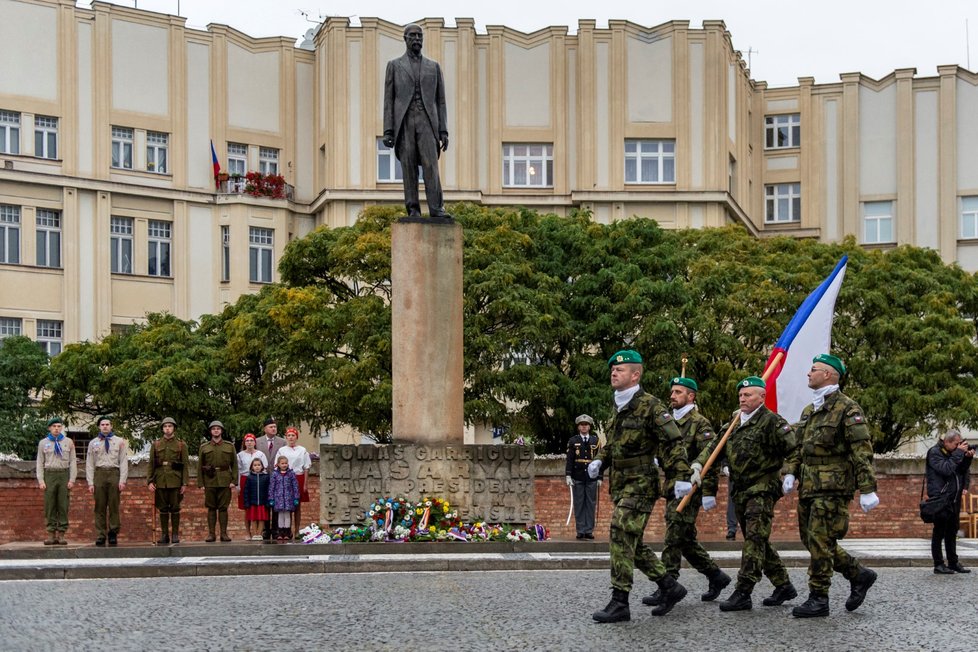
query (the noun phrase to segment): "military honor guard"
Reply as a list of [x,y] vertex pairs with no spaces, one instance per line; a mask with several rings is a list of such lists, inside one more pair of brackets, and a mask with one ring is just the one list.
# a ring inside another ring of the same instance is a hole
[[228,520],[228,509],[231,499],[232,491],[237,485],[237,457],[234,445],[230,442],[223,439],[225,429],[222,422],[216,420],[209,423],[210,440],[200,446],[197,475],[197,485],[204,488],[204,502],[208,512],[208,535],[205,542],[216,542],[216,525],[220,522],[220,538],[222,542],[232,541],[227,532]]
[[584,414],[577,417],[575,421],[577,432],[568,442],[566,456],[565,475],[566,481],[571,490],[572,501],[577,534],[576,539],[594,539],[593,532],[595,521],[597,494],[600,481],[591,479],[587,472],[587,466],[592,461],[598,449],[599,439],[592,431],[595,421],[588,415]]
[[36,478],[40,489],[44,491],[44,508],[47,537],[44,541],[44,545],[67,545],[66,534],[69,524],[68,519],[70,490],[75,484],[77,473],[77,463],[74,442],[63,434],[63,420],[59,417],[54,417],[47,422],[48,435],[41,440],[38,445],[36,461]]
[[151,444],[147,477],[149,490],[154,493],[154,504],[159,513],[161,536],[156,543],[160,545],[180,542],[179,528],[180,524],[180,507],[189,478],[189,454],[186,444],[175,437],[176,423],[172,417],[165,417],[161,423],[162,437]]
[[808,377],[808,385],[814,392],[813,402],[803,410],[797,429],[800,444],[784,464],[783,490],[787,493],[799,486],[798,520],[801,539],[811,556],[808,574],[810,594],[807,601],[792,610],[795,617],[823,617],[829,614],[828,594],[833,571],[839,571],[850,583],[850,594],[845,604],[847,610],[853,611],[863,603],[868,589],[876,582],[877,574],[843,549],[837,542],[847,534],[849,519],[849,503],[858,488],[860,495],[860,504],[865,513],[879,505],[873,466],[873,452],[871,436],[860,406],[839,390],[839,384],[846,372],[845,364],[836,355],[820,354],[814,358]]
[[86,464],[86,479],[90,492],[94,497],[94,509],[96,536],[95,546],[104,546],[107,540],[110,546],[117,545],[120,526],[120,503],[121,493],[125,488],[128,476],[128,445],[125,439],[114,434],[111,417],[107,416],[99,416],[96,422],[99,432],[98,436],[89,443]]

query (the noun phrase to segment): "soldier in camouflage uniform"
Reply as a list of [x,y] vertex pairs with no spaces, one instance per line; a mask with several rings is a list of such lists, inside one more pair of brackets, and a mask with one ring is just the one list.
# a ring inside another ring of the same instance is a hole
[[860,505],[867,512],[879,503],[872,463],[873,455],[871,436],[859,405],[839,390],[839,381],[845,373],[845,366],[839,358],[828,354],[815,356],[808,375],[809,387],[814,390],[814,402],[803,410],[797,429],[801,444],[785,462],[783,488],[786,493],[793,490],[797,475],[800,485],[798,515],[801,540],[810,553],[809,578],[810,595],[807,601],[792,610],[795,617],[820,617],[829,615],[828,595],[833,569],[850,580],[851,592],[845,606],[851,612],[861,605],[868,590],[877,579],[877,574],[846,552],[837,542],[846,535],[849,519],[848,506],[856,487],[860,492]]
[[[708,578],[708,591],[700,596],[703,601],[713,601],[731,581],[730,577],[720,569],[697,539],[696,519],[701,506],[707,511],[716,507],[716,497],[719,465],[714,465],[703,478],[702,493],[694,494],[682,512],[676,511],[681,499],[674,497],[673,488],[677,476],[666,473],[666,531],[662,556],[662,561],[669,574],[678,580],[683,556],[693,568]],[[676,377],[671,380],[670,402],[673,417],[682,434],[687,453],[687,459],[693,459],[717,437],[708,419],[700,413],[695,403],[698,386],[694,378]],[[656,606],[661,599],[661,591],[656,591],[653,595],[643,598],[643,604]]]
[[[654,504],[660,494],[656,457],[663,464],[668,474],[684,477],[689,473],[681,434],[672,417],[659,400],[643,391],[639,384],[643,369],[641,356],[631,349],[617,352],[609,361],[616,413],[608,432],[606,445],[588,468],[589,477],[597,479],[604,469],[610,469],[610,492],[614,507],[611,520],[610,545],[612,588],[612,599],[604,610],[592,614],[597,622],[616,622],[630,620],[628,596],[632,586],[633,570],[637,568],[658,584],[663,600],[651,611],[655,615],[665,615],[688,593],[665,568],[650,547],[641,541]],[[679,497],[690,491],[691,484],[677,480],[674,491]]]
[[[161,428],[164,436],[153,443],[150,449],[149,466],[147,478],[149,488],[154,494],[155,507],[159,512],[162,535],[156,544],[163,545],[171,543],[179,543],[180,506],[189,478],[189,456],[186,444],[175,437],[176,422],[170,417],[165,417],[161,423]],[[172,524],[172,540],[169,528]]]
[[[780,468],[795,445],[791,427],[784,419],[764,406],[765,384],[761,377],[751,376],[738,383],[739,412],[732,417],[739,420],[721,453],[721,458],[726,458],[733,484],[733,500],[738,521],[744,535],[741,565],[734,592],[718,606],[723,611],[748,610],[752,608],[751,592],[764,573],[775,587],[774,593],[763,601],[764,606],[776,606],[797,596],[797,592],[791,583],[787,571],[776,550],[769,541],[775,505],[782,495]],[[701,469],[721,439],[717,438],[702,451],[692,466],[691,482],[699,485]]]

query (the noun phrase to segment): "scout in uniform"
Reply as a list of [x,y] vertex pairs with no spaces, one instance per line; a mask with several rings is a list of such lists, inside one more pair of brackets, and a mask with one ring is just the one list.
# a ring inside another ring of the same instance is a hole
[[804,409],[797,427],[801,444],[785,462],[783,488],[786,493],[794,489],[796,477],[800,485],[798,516],[800,536],[811,556],[808,574],[810,595],[807,601],[792,610],[795,617],[823,617],[829,614],[828,593],[834,569],[850,581],[851,592],[845,606],[850,612],[859,607],[877,578],[875,571],[865,567],[837,543],[847,532],[849,520],[849,503],[856,489],[860,492],[860,506],[867,512],[879,504],[873,467],[873,452],[871,436],[860,406],[839,390],[839,382],[846,372],[844,363],[836,356],[821,354],[814,357],[807,384],[814,392],[814,402]]
[[215,532],[216,524],[220,521],[220,537],[222,542],[232,541],[227,533],[228,519],[228,512],[232,491],[237,485],[237,455],[233,444],[222,439],[225,429],[220,421],[214,420],[209,425],[211,440],[200,445],[197,475],[197,484],[204,488],[204,500],[208,513],[208,536],[204,541],[213,543],[216,539]]
[[571,489],[577,535],[576,539],[593,539],[597,494],[600,481],[592,480],[587,473],[587,465],[592,461],[598,449],[598,437],[591,432],[594,425],[593,418],[585,414],[577,417],[575,421],[578,432],[568,441],[566,457],[565,474],[566,482]]
[[86,466],[86,480],[89,486],[89,492],[94,495],[95,528],[97,536],[95,544],[104,547],[107,537],[109,546],[116,546],[120,523],[119,511],[121,491],[125,489],[128,473],[128,445],[126,440],[113,434],[111,417],[101,415],[96,421],[100,433],[88,446]]
[[[765,381],[752,375],[738,383],[739,412],[733,415],[738,421],[720,455],[727,460],[733,487],[732,497],[738,521],[744,536],[741,565],[735,589],[728,599],[718,605],[723,612],[752,609],[751,592],[764,573],[775,587],[774,593],[763,601],[764,606],[776,606],[798,596],[781,559],[769,540],[775,505],[782,495],[781,467],[795,445],[791,427],[784,419],[764,406]],[[704,449],[692,465],[691,483],[701,484],[700,472],[720,440],[714,437],[713,442]]]
[[75,484],[77,473],[77,464],[74,443],[62,433],[64,423],[60,417],[54,417],[47,422],[48,435],[38,443],[36,463],[36,476],[39,488],[44,490],[44,505],[47,535],[44,545],[67,545],[65,534],[68,527],[68,519],[70,490]]
[[[163,438],[157,440],[151,445],[147,480],[150,491],[154,492],[155,507],[159,512],[159,516],[162,534],[157,543],[161,545],[172,543],[179,543],[180,506],[189,478],[189,456],[186,444],[175,437],[176,421],[167,416],[161,423]],[[169,533],[172,525],[172,539]]]
[[[616,412],[607,436],[606,444],[597,457],[588,467],[590,478],[597,479],[604,469],[610,469],[610,492],[614,507],[611,519],[610,543],[612,598],[604,610],[593,613],[593,620],[604,623],[630,620],[628,600],[635,566],[659,586],[662,598],[659,605],[653,608],[652,615],[665,615],[686,595],[687,590],[672,577],[650,547],[641,541],[653,507],[660,494],[656,457],[670,475],[686,477],[689,472],[681,434],[672,416],[658,399],[644,391],[639,384],[643,370],[641,355],[633,350],[622,350],[609,359]],[[674,492],[681,497],[691,490],[690,482],[676,481]]]

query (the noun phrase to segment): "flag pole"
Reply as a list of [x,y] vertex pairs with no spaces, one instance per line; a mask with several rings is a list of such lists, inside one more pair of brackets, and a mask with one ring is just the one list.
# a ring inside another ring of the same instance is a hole
[[[722,451],[727,441],[731,435],[737,423],[740,412],[738,411],[733,416],[729,426],[701,470],[701,477],[704,477]],[[772,360],[765,370],[762,376],[762,380],[767,381],[781,362],[784,356],[784,351],[779,351]],[[691,499],[698,486],[694,484],[690,492],[684,496],[680,503],[677,507],[676,511],[681,513]]]

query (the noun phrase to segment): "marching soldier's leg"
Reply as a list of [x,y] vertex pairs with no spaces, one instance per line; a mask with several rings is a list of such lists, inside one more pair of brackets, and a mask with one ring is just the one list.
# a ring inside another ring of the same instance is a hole
[[[681,562],[682,548],[684,532],[681,514],[676,511],[679,501],[674,499],[667,501],[665,517],[666,529],[661,559],[666,572],[674,578],[678,579]],[[642,599],[642,603],[649,606],[656,606],[662,603],[662,589],[657,589],[654,593]]]
[[807,600],[802,604],[793,608],[792,613],[795,617],[803,618],[812,617],[823,617],[829,615],[828,589],[832,571],[832,561],[827,550],[820,549],[819,542],[821,530],[818,514],[817,498],[799,499],[798,508],[799,533],[803,543],[810,554],[810,562],[808,570],[810,594]]
[[682,546],[682,554],[694,569],[708,578],[709,583],[707,591],[701,595],[701,601],[712,601],[716,599],[724,588],[730,584],[731,578],[718,567],[707,551],[698,541],[696,522],[701,504],[701,497],[697,495],[687,506],[682,515],[684,538]]
[[757,530],[758,526],[757,515],[758,506],[755,499],[746,500],[738,495],[734,498],[735,512],[744,537],[741,562],[734,591],[727,599],[719,603],[720,611],[736,611],[753,609],[751,595],[754,586],[760,578],[763,554],[762,542],[758,540]]
[[657,583],[659,596],[658,603],[651,611],[652,615],[662,616],[666,614],[680,601],[687,595],[687,589],[678,583],[675,577],[667,572],[666,568],[656,556],[652,548],[642,541],[643,534],[651,513],[654,501],[641,504],[641,518],[637,518],[633,521],[634,533],[638,541],[636,548],[635,565],[640,570],[651,580]]
[[[636,549],[639,539],[632,534],[634,527],[632,510],[625,508],[619,500],[612,513],[609,545],[611,568],[612,598],[604,610],[596,612],[592,616],[594,620],[604,623],[617,622],[630,620],[630,612],[628,604],[628,598],[631,587]],[[641,528],[644,529],[644,521]]]
[[[828,548],[833,568],[843,574],[850,582],[850,595],[845,604],[847,611],[854,611],[862,604],[870,587],[874,584],[878,577],[876,572],[862,565],[859,560],[852,556],[838,544],[838,540],[844,538],[848,530],[849,515],[848,508],[848,501],[842,497],[825,499],[826,528],[826,538],[828,542]],[[831,569],[828,576],[831,577]]]
[[763,536],[764,548],[763,572],[775,587],[773,594],[761,602],[766,606],[778,606],[798,596],[797,591],[791,582],[787,570],[776,549],[770,542],[774,510],[776,500],[768,495],[758,499],[763,506],[760,517],[760,525],[759,530]]

